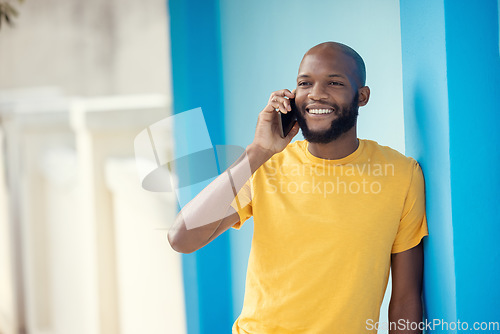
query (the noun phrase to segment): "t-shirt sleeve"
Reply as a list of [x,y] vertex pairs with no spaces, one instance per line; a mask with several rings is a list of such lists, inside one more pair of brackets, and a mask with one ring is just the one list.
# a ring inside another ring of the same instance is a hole
[[240,219],[235,225],[231,226],[236,229],[240,229],[244,222],[250,218],[253,214],[252,206],[253,186],[252,187],[253,181],[253,175],[243,186],[240,190],[237,195],[231,203],[231,207],[238,213]]
[[425,190],[423,174],[420,166],[418,162],[414,161],[411,180],[407,195],[405,200],[398,230],[392,249],[391,253],[399,253],[412,248],[418,245],[423,237],[428,235],[428,231],[425,208]]

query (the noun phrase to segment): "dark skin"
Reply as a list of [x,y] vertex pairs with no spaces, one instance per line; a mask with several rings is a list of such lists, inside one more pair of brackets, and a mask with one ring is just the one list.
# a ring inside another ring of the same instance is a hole
[[[333,48],[319,46],[308,51],[304,57],[299,68],[295,100],[300,111],[305,117],[309,129],[316,131],[326,130],[330,125],[333,119],[339,116],[337,109],[327,115],[313,115],[308,113],[307,109],[332,109],[331,104],[343,105],[350,104],[354,97],[357,89],[359,94],[358,101],[358,106],[363,106],[367,104],[370,96],[370,89],[366,86],[361,87],[360,81],[356,73],[355,62],[341,51]],[[356,127],[355,126],[335,140],[326,144],[310,143],[309,150],[315,156],[325,159],[338,159],[346,156],[355,151],[358,146]],[[305,104],[306,110],[301,109]]]
[[[403,252],[391,255],[392,283],[392,294],[389,309],[389,322],[397,322],[400,318],[411,322],[420,323],[422,320],[422,303],[421,296],[423,268],[423,246],[421,241],[417,246]],[[413,331],[406,331],[390,330],[389,334],[412,333],[423,333],[419,330]]]
[[[335,109],[332,113],[324,115],[312,115],[307,112],[308,108],[317,109],[332,109],[331,104],[344,105],[349,104],[353,99],[357,90],[359,94],[358,101],[358,106],[363,106],[367,104],[370,96],[370,88],[362,85],[362,80],[357,69],[355,61],[339,49],[328,45],[321,44],[308,51],[301,62],[297,79],[297,87],[295,92],[279,91],[275,107],[284,113],[290,110],[287,100],[282,96],[294,97],[300,112],[305,116],[308,127],[312,130],[319,131],[327,129],[334,118],[339,116]],[[421,300],[423,257],[422,243],[404,252],[391,255],[392,283],[392,293],[389,310],[389,321],[396,323],[401,319],[419,323],[422,319],[422,304]],[[325,144],[315,143],[309,143],[309,152],[317,157],[325,159],[339,159],[347,156],[355,151],[359,145],[357,137],[356,125],[337,139]],[[391,330],[389,334],[404,333],[421,333],[421,331]],[[300,106],[306,106],[305,110]]]
[[[305,116],[308,126],[311,130],[318,131],[326,130],[330,125],[333,119],[339,116],[338,111],[325,115],[312,115],[306,112],[308,108],[331,109],[331,104],[345,105],[350,103],[353,99],[357,90],[359,94],[358,101],[358,106],[363,106],[367,104],[370,96],[370,89],[366,86],[361,86],[361,80],[356,70],[356,65],[354,61],[340,50],[327,46],[319,45],[309,50],[305,55],[300,65],[297,80],[297,89],[293,92],[286,90],[275,92],[271,99],[275,101],[275,107],[286,113],[290,110],[289,103],[284,97],[292,98],[294,97],[300,112]],[[355,126],[335,140],[326,144],[314,143],[309,143],[309,150],[314,156],[326,159],[340,159],[350,154],[356,150],[359,144],[357,139],[356,126]],[[306,111],[301,107],[306,104]]]

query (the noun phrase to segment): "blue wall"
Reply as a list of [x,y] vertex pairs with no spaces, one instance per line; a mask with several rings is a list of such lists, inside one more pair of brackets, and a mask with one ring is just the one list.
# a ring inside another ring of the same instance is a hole
[[[252,140],[257,117],[272,91],[283,88],[293,88],[300,59],[309,47],[327,40],[344,42],[359,51],[367,65],[367,82],[372,91],[370,103],[359,111],[358,137],[373,139],[402,151],[420,161],[425,175],[430,236],[425,242],[424,294],[427,317],[452,321],[499,321],[500,293],[498,285],[500,254],[494,244],[499,235],[498,191],[500,183],[495,167],[499,161],[499,114],[495,109],[499,78],[498,11],[496,0],[472,1],[416,0],[299,1],[275,2],[264,1],[191,0],[169,2],[174,90],[174,109],[176,113],[202,106],[213,144],[248,145]],[[230,231],[202,250],[183,258],[188,328],[190,334],[227,332],[242,307],[245,275],[253,225],[248,221],[241,231]],[[199,138],[188,126],[175,130],[178,150],[186,149]]]
[[500,165],[500,109],[497,101],[500,96],[500,65],[498,41],[498,2],[494,0],[470,1],[456,1],[447,0],[445,4],[445,17],[447,56],[449,110],[452,207],[454,234],[454,246],[457,295],[457,317],[464,321],[500,321],[500,248],[498,244],[500,236],[500,207],[499,203],[500,185],[500,175],[498,166]]
[[[307,3],[297,0],[284,2],[254,1],[169,1],[171,33],[174,104],[175,113],[202,106],[213,144],[232,144],[244,147],[251,143],[258,114],[265,105],[271,92],[285,87],[293,89],[301,57],[311,47],[321,42],[332,40],[345,43],[353,47],[363,56],[368,68],[367,82],[373,93],[369,104],[361,109],[358,127],[359,137],[373,139],[404,152],[403,110],[399,9],[399,0],[381,0],[376,2],[364,0],[342,1],[316,1]],[[214,311],[204,291],[219,278],[215,275],[207,281],[201,279],[211,263],[219,267],[223,277],[220,282],[227,282],[226,268],[231,268],[230,282],[225,289],[218,284],[218,292],[232,294],[232,304],[226,300],[213,305],[233,320],[239,315],[242,306],[247,263],[252,233],[252,222],[248,221],[240,231],[231,231],[222,237],[216,250],[205,250],[183,257],[187,317],[189,334],[227,332],[230,326],[222,322],[216,331],[208,323],[210,317],[203,313]],[[184,135],[189,129],[176,128],[176,146],[178,150],[188,150],[200,137],[191,132],[189,138]],[[386,303],[381,316],[387,318]],[[201,268],[203,262],[207,267]]]
[[[404,152],[404,131],[399,6],[399,0],[368,1],[364,0],[338,1],[311,1],[307,2],[295,0],[283,2],[261,0],[247,1],[220,0],[220,17],[223,69],[225,117],[227,142],[245,147],[252,142],[258,114],[266,104],[271,92],[284,88],[295,89],[299,63],[304,53],[311,47],[319,43],[331,40],[346,43],[358,51],[364,58],[367,68],[367,83],[373,92],[369,104],[361,109],[358,124],[358,137],[373,139],[384,145],[388,145]],[[252,221],[247,221],[241,230],[231,232],[232,273],[234,301],[234,314],[238,315],[242,307],[246,269],[252,233]],[[381,316],[387,318],[386,304]],[[303,139],[299,133],[296,139]]]
[[500,179],[497,166],[500,162],[500,134],[498,127],[500,120],[496,99],[499,95],[499,77],[498,12],[497,1],[485,1],[401,0],[401,9],[406,145],[407,153],[421,161],[426,180],[427,208],[430,235],[425,245],[425,267],[424,290],[427,318],[466,321],[471,325],[477,321],[499,321],[500,317],[500,249],[497,242],[500,235],[499,197]]
[[452,321],[456,319],[456,294],[454,269],[453,236],[451,201],[449,142],[448,97],[444,16],[444,5],[442,1],[428,0],[414,1],[401,1],[401,33],[403,56],[403,78],[406,154],[414,157],[421,164],[426,182],[426,207],[428,219],[429,237],[424,240],[425,259],[424,270],[424,295],[427,317]]

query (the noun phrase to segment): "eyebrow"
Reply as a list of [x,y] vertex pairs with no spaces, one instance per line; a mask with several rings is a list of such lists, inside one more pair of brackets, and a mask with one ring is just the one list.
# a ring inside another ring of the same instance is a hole
[[[338,74],[331,74],[327,76],[330,77],[336,77],[345,78],[345,76]],[[311,76],[305,74],[301,74],[300,76],[299,74],[297,78],[307,78]]]

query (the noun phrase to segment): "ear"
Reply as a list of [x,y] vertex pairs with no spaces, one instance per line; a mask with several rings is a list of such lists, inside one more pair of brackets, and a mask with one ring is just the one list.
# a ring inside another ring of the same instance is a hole
[[364,86],[364,87],[359,88],[358,95],[359,93],[358,102],[358,106],[364,106],[368,103],[370,95],[370,90],[368,86]]

